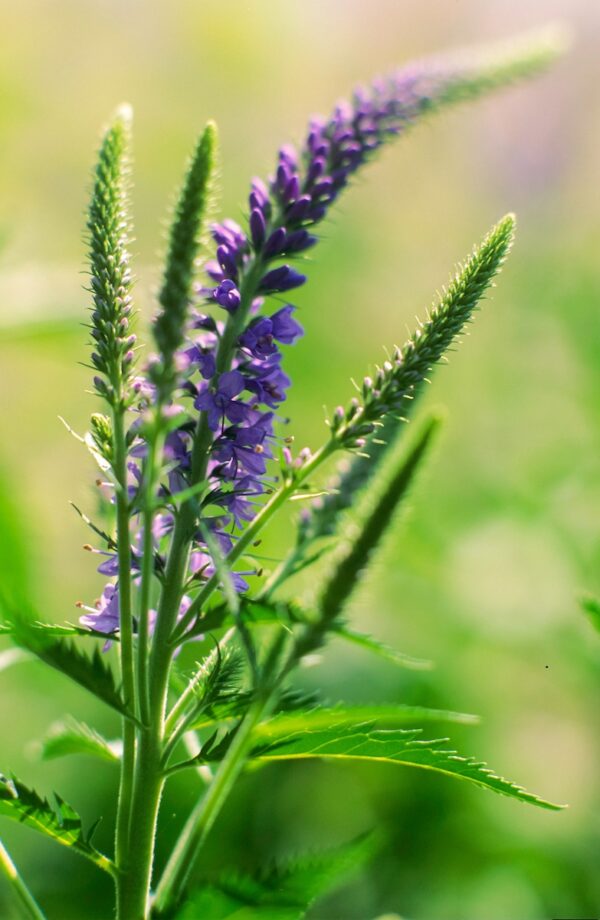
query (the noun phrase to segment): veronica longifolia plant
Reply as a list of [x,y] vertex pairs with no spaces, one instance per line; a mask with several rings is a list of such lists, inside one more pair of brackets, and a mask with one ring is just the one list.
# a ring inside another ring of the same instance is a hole
[[[303,334],[292,292],[306,283],[303,255],[318,243],[319,227],[355,175],[382,147],[434,110],[539,71],[556,52],[546,40],[448,63],[426,62],[377,81],[337,107],[329,118],[313,118],[301,147],[282,146],[269,181],[253,180],[243,227],[230,219],[207,227],[216,157],[217,129],[209,122],[192,153],[172,218],[149,359],[140,360],[134,331],[128,188],[129,109],[121,108],[102,137],[86,227],[90,276],[93,384],[104,409],[94,416],[84,440],[101,469],[100,490],[115,525],[103,529],[80,512],[94,535],[86,548],[98,556],[105,583],[100,600],[82,608],[79,627],[43,625],[8,603],[4,629],[23,647],[86,688],[118,713],[123,723],[120,742],[106,740],[90,727],[74,721],[54,729],[42,745],[47,758],[74,752],[113,760],[120,770],[114,856],[99,853],[77,814],[58,796],[53,805],[13,777],[0,783],[0,811],[67,845],[113,877],[119,920],[167,916],[225,918],[244,903],[246,916],[301,917],[322,888],[367,852],[364,842],[253,878],[212,878],[195,892],[188,884],[208,834],[245,765],[311,758],[384,761],[436,770],[537,806],[557,808],[455,751],[423,725],[469,717],[399,704],[325,707],[290,692],[290,678],[300,661],[336,634],[407,666],[425,666],[351,629],[344,621],[346,603],[413,481],[440,423],[431,416],[406,448],[397,440],[430,372],[459,337],[503,263],[513,240],[514,218],[506,215],[471,253],[410,339],[367,375],[353,399],[333,412],[324,445],[294,455],[278,418],[290,384],[282,354]],[[152,867],[161,798],[168,777],[187,768],[199,771],[206,789],[191,798],[180,835],[165,865]],[[289,499],[305,498],[294,541],[280,565],[252,591],[247,578],[262,575],[252,551],[268,522]],[[327,552],[330,559],[308,598],[290,600],[285,581]],[[4,849],[0,860],[26,913],[43,916]],[[317,472],[332,457],[346,455],[332,482],[319,488]],[[205,637],[213,641],[198,646],[196,668],[180,666],[179,651]],[[79,643],[101,640],[92,656]]]

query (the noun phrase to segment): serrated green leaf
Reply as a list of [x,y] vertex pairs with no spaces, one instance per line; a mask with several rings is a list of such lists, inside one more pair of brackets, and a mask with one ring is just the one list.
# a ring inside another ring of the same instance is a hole
[[[126,706],[116,685],[114,675],[107,661],[96,647],[92,655],[87,654],[79,649],[70,639],[64,637],[66,629],[71,636],[73,628],[79,632],[77,627],[63,627],[33,621],[21,612],[12,610],[6,622],[9,632],[15,643],[65,675],[121,714],[133,718]],[[6,602],[3,608],[6,615]]]
[[[107,637],[106,634],[98,632],[88,627],[77,626],[70,624],[60,624],[41,622],[29,623],[29,628],[39,633],[42,638],[55,637],[59,638],[80,637],[100,638],[106,641]],[[15,635],[18,631],[18,627],[13,626],[9,623],[0,623],[0,634]],[[118,636],[111,636],[111,641],[118,641]]]
[[[352,730],[365,733],[377,727],[395,728],[416,723],[445,722],[475,724],[480,720],[475,715],[401,704],[378,704],[349,706],[340,704],[332,707],[313,707],[280,712],[261,723],[253,731],[253,742],[257,745],[274,745],[281,740],[286,741],[293,735],[303,732],[330,732],[333,738],[340,731],[345,734]],[[173,771],[221,760],[225,755],[235,736],[237,728],[233,716],[242,714],[250,699],[244,699],[243,704],[212,719],[205,715],[201,716],[189,726],[195,730],[205,729],[219,721],[221,727],[230,729],[221,735],[216,731],[204,744],[201,750],[193,759],[174,764]]]
[[[179,719],[183,717],[187,726],[207,726],[243,711],[248,704],[250,694],[241,688],[243,661],[238,649],[224,643],[223,648],[217,645],[197,668],[190,678],[184,679],[174,668],[171,675],[171,684],[175,688],[179,698],[167,720],[166,727],[167,734],[175,728]],[[191,706],[184,704],[184,700],[191,702]]]
[[81,651],[73,642],[63,639],[56,639],[46,644],[29,648],[42,660],[74,681],[121,714],[131,718],[132,714],[128,710],[116,685],[113,672],[97,646],[91,656]]
[[338,728],[348,729],[360,727],[364,728],[378,726],[397,727],[409,724],[429,722],[478,723],[478,717],[473,715],[423,707],[398,704],[381,704],[349,706],[342,704],[334,707],[314,708],[278,714],[259,724],[252,735],[257,741],[274,742],[300,732],[333,731]]
[[42,741],[41,752],[42,759],[47,760],[74,754],[86,754],[115,763],[120,760],[122,745],[121,741],[109,741],[101,736],[97,731],[86,724],[73,719],[68,719],[67,721],[55,723]]
[[9,779],[0,775],[0,814],[34,829],[61,844],[68,847],[93,862],[100,868],[112,874],[115,868],[110,860],[94,848],[90,841],[90,835],[85,835],[80,817],[71,806],[55,794],[56,803],[54,807],[45,799],[13,777]]
[[201,890],[188,896],[185,906],[176,914],[175,920],[196,920],[201,917],[205,920],[301,920],[314,902],[348,874],[358,869],[374,852],[374,837],[363,837],[358,840],[334,850],[314,854],[278,866],[254,877],[234,872],[224,873],[216,880],[207,882]]
[[483,763],[471,757],[463,757],[453,750],[445,747],[448,739],[422,740],[420,729],[363,731],[350,728],[294,734],[273,744],[267,743],[254,747],[251,758],[262,763],[315,758],[337,761],[368,761],[392,763],[432,770],[462,779],[524,802],[557,811],[564,807],[542,799],[519,786],[497,775]]
[[409,656],[367,634],[362,633],[343,625],[337,625],[333,628],[332,633],[347,641],[357,645],[393,663],[411,670],[430,670],[434,665],[430,660]]
[[[190,724],[190,729],[197,730],[224,723],[230,724],[235,718],[243,715],[254,698],[252,692],[239,689],[227,698],[219,700],[216,705],[211,705],[210,711],[200,713]],[[318,693],[290,689],[283,692],[274,708],[275,713],[295,712],[301,710],[314,709],[323,703]]]

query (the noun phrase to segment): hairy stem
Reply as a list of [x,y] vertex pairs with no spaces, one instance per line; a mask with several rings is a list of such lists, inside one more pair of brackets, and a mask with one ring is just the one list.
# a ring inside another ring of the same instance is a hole
[[163,437],[156,427],[148,441],[148,451],[145,463],[143,491],[143,536],[141,570],[141,579],[139,600],[138,652],[137,667],[140,721],[147,727],[150,719],[150,705],[148,671],[149,637],[149,615],[151,588],[154,571],[153,521],[154,511],[154,489],[156,478],[156,457],[161,455]]
[[[119,909],[119,920],[139,920],[146,916],[152,869],[157,819],[164,780],[161,767],[165,714],[173,649],[168,641],[174,629],[181,600],[196,517],[194,502],[188,501],[182,507],[176,519],[159,607],[156,627],[152,643],[148,672],[143,678],[149,682],[149,723],[142,731],[135,780],[135,787],[130,825],[135,828],[136,844],[126,876],[121,885],[123,895]],[[192,454],[191,485],[199,482],[205,477],[212,434],[208,427],[206,418],[203,413],[198,424]],[[219,349],[219,366],[224,369],[229,366],[237,338],[240,320],[237,316],[228,325]],[[243,295],[243,314],[247,315],[257,286],[260,269],[250,271]]]
[[149,895],[154,855],[156,824],[164,780],[161,769],[161,747],[160,724],[153,719],[153,724],[142,728],[136,765],[134,792],[131,814],[131,850],[127,868],[120,882],[120,896],[118,906],[118,920],[146,920],[149,909]]
[[[131,593],[131,577],[130,516],[127,488],[126,448],[123,411],[120,407],[116,407],[113,413],[114,447],[114,471],[117,484],[116,493],[117,519],[117,538],[119,574],[120,662],[125,703],[131,711],[135,712],[135,687]],[[123,755],[121,765],[115,844],[115,858],[118,868],[122,869],[128,858],[129,842],[129,826],[135,753],[135,726],[129,718],[123,718]]]
[[268,653],[260,675],[260,683],[257,687],[255,696],[240,724],[229,748],[205,794],[192,811],[165,868],[157,889],[153,905],[158,915],[177,903],[204,842],[228,796],[243,769],[252,745],[252,733],[261,720],[268,714],[274,703],[283,673],[280,669],[281,654],[288,637],[283,629],[275,638]]

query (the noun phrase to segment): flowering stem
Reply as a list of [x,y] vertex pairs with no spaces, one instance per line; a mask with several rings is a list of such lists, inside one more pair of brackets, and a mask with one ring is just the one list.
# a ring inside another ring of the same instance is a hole
[[257,688],[256,695],[240,724],[229,748],[208,788],[191,813],[164,870],[157,889],[153,905],[158,915],[176,903],[189,876],[200,849],[243,768],[252,743],[252,732],[268,712],[273,703],[279,682],[278,668],[282,644],[287,639],[283,631],[275,640],[267,658],[261,677],[261,686]]
[[[113,414],[114,448],[114,473],[116,478],[117,540],[119,571],[120,664],[125,704],[131,711],[135,711],[135,682],[133,652],[133,634],[131,592],[131,581],[130,514],[127,490],[127,458],[122,407],[115,407]],[[135,726],[129,718],[123,718],[123,753],[121,769],[116,830],[115,857],[118,868],[122,868],[128,857],[129,843],[129,827],[135,752]]]
[[44,914],[19,873],[8,852],[0,840],[0,870],[4,875],[8,881],[26,916],[38,920],[47,920]]

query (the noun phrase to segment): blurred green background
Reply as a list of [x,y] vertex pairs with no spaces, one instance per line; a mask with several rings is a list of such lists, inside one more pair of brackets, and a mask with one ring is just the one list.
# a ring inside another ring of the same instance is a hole
[[[600,592],[600,226],[598,196],[600,5],[594,0],[375,0],[231,1],[135,0],[3,0],[0,108],[3,166],[0,172],[0,344],[2,437],[0,441],[0,565],[5,584],[27,579],[30,595],[45,618],[74,619],[74,601],[97,597],[103,583],[81,546],[89,536],[67,501],[93,511],[95,469],[56,417],[83,431],[96,402],[86,391],[82,228],[91,163],[100,125],[124,98],[135,106],[135,207],[138,305],[149,316],[167,207],[196,133],[209,116],[218,119],[222,138],[222,215],[240,216],[251,174],[268,175],[278,143],[300,138],[308,114],[325,111],[352,86],[415,56],[512,34],[560,17],[572,25],[575,49],[544,78],[434,119],[388,150],[343,198],[314,253],[309,286],[296,297],[307,335],[285,358],[295,383],[288,407],[297,444],[316,447],[325,434],[323,403],[331,408],[350,394],[350,380],[382,357],[382,345],[399,342],[458,260],[507,209],[519,214],[518,242],[496,291],[449,367],[440,369],[426,401],[448,409],[448,425],[425,477],[352,606],[352,621],[411,654],[436,659],[432,673],[405,672],[336,644],[302,680],[333,699],[416,702],[481,713],[482,726],[451,730],[460,747],[547,798],[571,804],[563,814],[545,813],[432,774],[390,767],[340,768],[316,765],[266,771],[244,780],[213,833],[205,861],[209,867],[227,861],[251,869],[258,860],[340,842],[376,825],[385,828],[388,843],[373,863],[311,912],[314,920],[366,920],[389,912],[418,920],[539,920],[600,915],[600,787],[598,779],[600,644],[578,609],[576,595],[584,588]],[[30,662],[0,673],[1,765],[47,794],[56,787],[90,821],[103,814],[98,840],[109,847],[115,777],[110,765],[75,759],[41,764],[33,743],[51,722],[70,712],[114,734],[115,720],[65,680]],[[0,833],[52,918],[110,918],[111,900],[94,868],[25,829],[1,821]],[[159,844],[160,860],[196,793],[193,779],[174,781],[165,799]],[[268,544],[274,554],[290,536],[289,521],[280,520]],[[9,892],[0,880],[0,918],[13,918]]]

